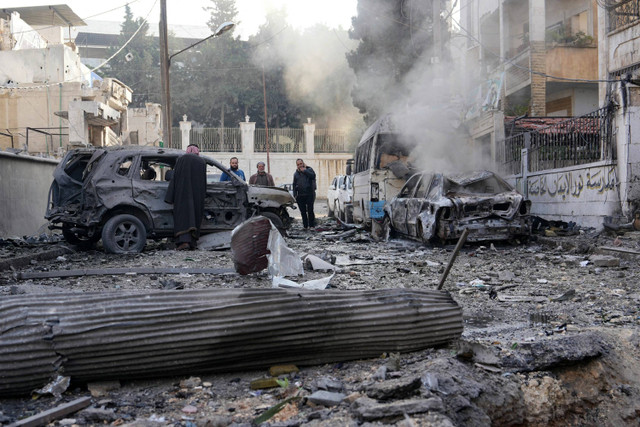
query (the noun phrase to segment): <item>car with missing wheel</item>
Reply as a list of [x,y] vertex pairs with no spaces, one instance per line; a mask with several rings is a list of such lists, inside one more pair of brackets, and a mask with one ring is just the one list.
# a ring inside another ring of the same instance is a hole
[[[178,158],[186,153],[182,150],[152,147],[129,146],[71,149],[56,168],[50,189],[45,217],[49,222],[49,228],[61,230],[66,241],[72,244],[89,247],[101,240],[105,251],[112,253],[133,253],[142,251],[148,238],[157,240],[173,236],[173,206],[164,201],[170,178]],[[288,191],[275,187],[261,187],[249,185],[216,160],[202,155],[207,164],[207,174],[229,173],[232,180],[222,182],[209,180],[207,184],[204,216],[201,228],[201,235],[230,230],[253,215],[264,215],[283,233],[293,220],[288,213],[289,208],[295,209],[295,201]]]
[[393,234],[402,235],[425,243],[435,241],[445,242],[458,239],[466,228],[470,231],[466,241],[474,242],[525,239],[531,235],[530,202],[499,176],[491,171],[482,170],[464,173],[450,174],[422,172],[412,175],[403,186],[397,196],[387,203],[384,209],[385,214],[380,230],[383,238]]

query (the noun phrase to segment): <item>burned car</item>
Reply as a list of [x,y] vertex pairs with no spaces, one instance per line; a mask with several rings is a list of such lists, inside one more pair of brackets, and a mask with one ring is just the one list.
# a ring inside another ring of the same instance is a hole
[[[64,237],[70,244],[90,246],[102,239],[105,250],[112,253],[141,252],[148,238],[159,239],[173,236],[173,206],[164,201],[172,171],[178,158],[185,154],[183,150],[133,146],[118,146],[99,148],[82,148],[69,151],[54,172],[54,180],[49,191],[47,210],[45,216],[51,229],[61,229]],[[204,218],[201,227],[201,235],[230,230],[253,215],[259,214],[268,218],[282,232],[293,222],[286,209],[294,207],[294,199],[286,190],[273,187],[258,187],[247,184],[219,162],[206,156],[201,156],[206,161],[209,174],[226,172],[232,177],[231,181],[207,183]]]
[[468,173],[447,175],[440,173],[431,173],[423,172],[412,175],[401,189],[399,194],[386,205],[382,233],[386,235],[397,233],[423,242],[438,241],[444,242],[459,238],[464,229],[469,229],[468,241],[510,240],[528,237],[531,232],[530,208],[531,203],[506,182],[493,172],[487,171],[476,171]]

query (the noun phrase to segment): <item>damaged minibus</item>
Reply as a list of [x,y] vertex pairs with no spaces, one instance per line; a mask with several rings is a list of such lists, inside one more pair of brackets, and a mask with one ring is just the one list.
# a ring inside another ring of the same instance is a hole
[[365,131],[355,151],[353,162],[348,167],[347,174],[353,174],[353,219],[356,224],[363,224],[368,228],[377,226],[383,219],[385,202],[396,196],[408,178],[416,171],[410,162],[411,153],[417,144],[416,140],[398,132],[391,116],[387,115],[378,120]]

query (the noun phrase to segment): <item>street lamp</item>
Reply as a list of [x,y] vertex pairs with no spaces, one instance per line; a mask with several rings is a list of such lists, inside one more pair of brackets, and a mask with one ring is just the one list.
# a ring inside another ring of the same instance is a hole
[[170,92],[169,69],[172,58],[177,55],[207,40],[220,35],[232,29],[236,25],[232,22],[225,22],[219,26],[213,34],[169,56],[168,51],[167,25],[166,12],[166,0],[161,0],[160,32],[161,73],[162,91],[163,117],[163,140],[166,147],[171,147],[171,107]]

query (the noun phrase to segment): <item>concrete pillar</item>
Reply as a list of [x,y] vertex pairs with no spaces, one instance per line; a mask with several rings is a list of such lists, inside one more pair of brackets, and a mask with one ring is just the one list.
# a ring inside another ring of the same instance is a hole
[[529,0],[529,26],[530,48],[530,67],[532,71],[531,78],[531,114],[533,117],[546,115],[546,77],[540,74],[546,74],[546,45],[545,41],[546,33],[545,0]]
[[255,125],[255,122],[250,122],[249,119],[248,114],[245,118],[245,122],[239,122],[241,133],[242,152],[243,156],[251,158],[254,152]]
[[181,134],[181,146],[184,151],[190,143],[190,131],[192,127],[192,123],[189,121],[187,121],[187,115],[183,115],[183,121],[180,121],[179,123]]
[[306,151],[306,155],[314,154],[315,150],[314,143],[315,123],[311,123],[311,118],[307,118],[307,123],[304,123],[304,131]]
[[85,118],[85,112],[83,106],[83,101],[71,101],[69,104],[68,114],[69,128],[69,144],[72,146],[84,146],[89,145],[89,133],[88,124]]

